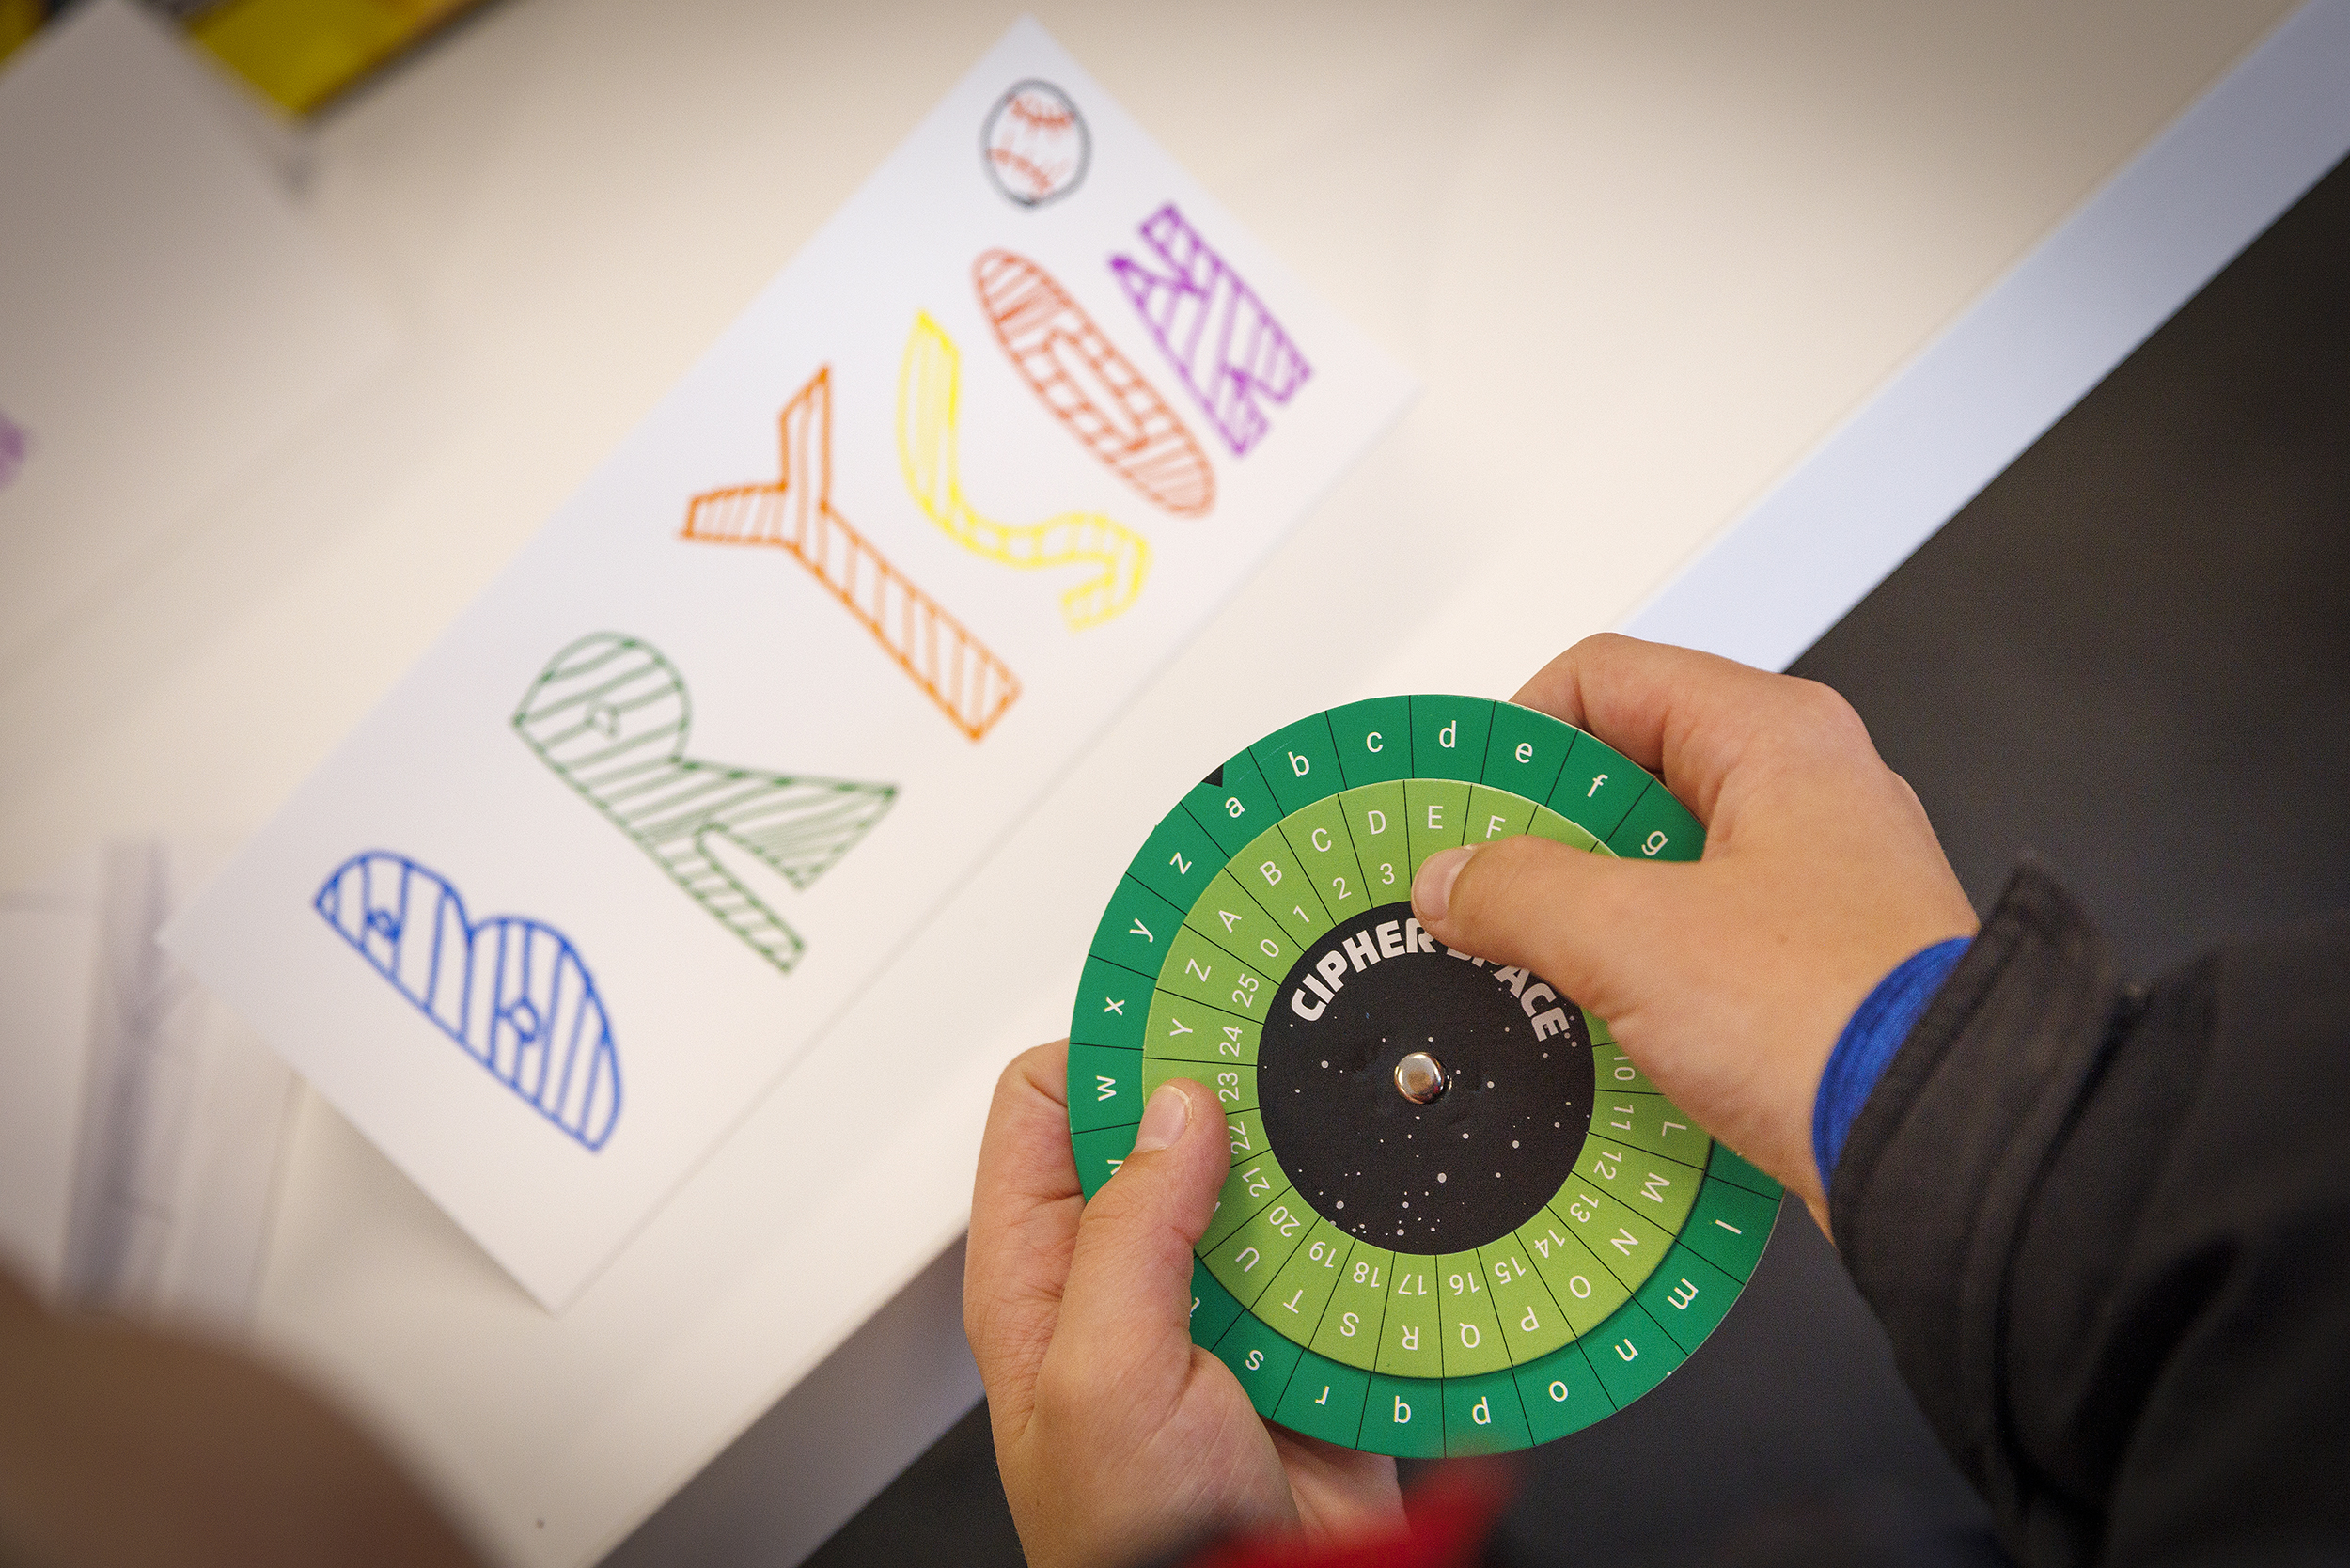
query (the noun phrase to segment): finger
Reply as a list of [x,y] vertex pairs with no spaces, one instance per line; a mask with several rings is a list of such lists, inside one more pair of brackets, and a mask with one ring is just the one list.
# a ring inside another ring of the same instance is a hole
[[1299,1522],[1309,1534],[1361,1536],[1380,1527],[1394,1528],[1404,1520],[1394,1459],[1347,1448],[1275,1426],[1268,1430],[1288,1477]]
[[1619,1022],[1646,980],[1644,955],[1676,950],[1675,935],[1691,865],[1627,861],[1583,852],[1545,839],[1519,837],[1438,853],[1425,862],[1413,886],[1413,911],[1424,928],[1446,945],[1498,964],[1525,967],[1601,1015]]
[[966,1253],[964,1302],[966,1332],[996,1419],[1025,1421],[1038,1368],[1052,1339],[1083,1202],[1071,1146],[1066,1107],[1066,1041],[1026,1051],[1007,1067],[995,1091],[979,1161]]
[[1513,699],[1584,729],[1650,771],[1659,773],[1674,794],[1711,827],[1721,786],[1735,765],[1781,734],[1808,732],[1843,705],[1816,683],[1767,673],[1713,654],[1603,633],[1576,643],[1529,680]]
[[1230,1144],[1213,1093],[1189,1079],[1173,1079],[1157,1090],[1147,1104],[1134,1151],[1086,1208],[1075,1242],[1052,1352],[1057,1359],[1066,1352],[1097,1376],[1117,1375],[1121,1395],[1139,1414],[1169,1407],[1180,1395],[1191,1365],[1190,1316],[1193,1248],[1211,1218],[1230,1167]]

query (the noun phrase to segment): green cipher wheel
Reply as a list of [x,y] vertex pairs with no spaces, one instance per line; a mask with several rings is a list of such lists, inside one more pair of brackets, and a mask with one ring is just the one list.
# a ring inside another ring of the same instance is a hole
[[1262,1415],[1298,1432],[1361,1450],[1414,1458],[1512,1450],[1560,1437],[1620,1409],[1661,1383],[1719,1323],[1755,1267],[1774,1224],[1781,1189],[1666,1100],[1614,1043],[1607,1027],[1540,977],[1444,948],[1411,917],[1408,888],[1425,857],[1444,848],[1527,833],[1600,855],[1694,860],[1704,831],[1656,778],[1589,734],[1524,707],[1463,697],[1412,696],[1362,701],[1301,719],[1226,760],[1160,822],[1122,876],[1092,941],[1071,1026],[1068,1098],[1077,1170],[1089,1199],[1129,1152],[1144,1099],[1168,1077],[1197,1078],[1223,1102],[1233,1165],[1194,1264],[1193,1339],[1229,1365]]

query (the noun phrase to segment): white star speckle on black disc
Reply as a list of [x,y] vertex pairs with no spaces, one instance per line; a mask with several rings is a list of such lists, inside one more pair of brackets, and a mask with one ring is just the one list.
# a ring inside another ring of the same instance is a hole
[[[1339,1228],[1363,1239],[1459,1252],[1498,1239],[1532,1218],[1568,1178],[1590,1119],[1595,1088],[1588,1037],[1578,1010],[1567,1008],[1568,1027],[1536,1048],[1505,970],[1457,961],[1441,949],[1394,951],[1396,929],[1388,931],[1385,957],[1355,964],[1343,955],[1346,937],[1360,937],[1408,916],[1408,905],[1396,903],[1364,913],[1327,933],[1298,958],[1261,1029],[1258,1075],[1268,1141],[1309,1206]],[[1416,1137],[1424,1130],[1447,1142],[1456,1133],[1496,1174],[1493,1186],[1451,1184]],[[1286,1004],[1301,977],[1335,954],[1345,966],[1322,1012],[1311,1020]],[[1400,1091],[1395,1070],[1416,1035],[1438,1067],[1440,1089],[1418,1102]],[[1522,989],[1533,981],[1523,970],[1514,973]]]

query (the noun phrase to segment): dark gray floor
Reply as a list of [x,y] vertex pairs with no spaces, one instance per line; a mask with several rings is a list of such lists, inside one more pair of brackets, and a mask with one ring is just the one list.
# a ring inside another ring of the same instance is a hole
[[[2043,854],[2103,919],[2123,966],[2139,971],[2322,909],[2350,906],[2350,171],[2339,169],[1798,662],[1797,670],[1843,690],[1926,804],[1971,895],[1987,904],[2020,852]],[[1730,1536],[1801,1538],[1826,1515],[1862,1523],[1895,1555],[1919,1533],[1982,1517],[1894,1377],[1885,1341],[1815,1230],[1791,1210],[1738,1309],[1682,1372],[1622,1415],[1526,1457],[1523,1491],[1499,1542],[1504,1560],[1528,1564],[1685,1561]],[[1021,1560],[993,1467],[982,1409],[959,1425],[817,1554],[825,1568],[939,1561],[977,1566]]]
[[807,1560],[807,1568],[904,1568],[933,1563],[953,1563],[959,1568],[1023,1568],[1025,1561],[996,1473],[985,1404],[976,1407]]

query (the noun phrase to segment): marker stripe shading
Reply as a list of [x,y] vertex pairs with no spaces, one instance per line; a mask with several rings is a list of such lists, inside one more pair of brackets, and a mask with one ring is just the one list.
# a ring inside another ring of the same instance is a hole
[[1062,617],[1072,630],[1083,630],[1125,612],[1139,594],[1151,565],[1150,546],[1139,535],[1100,513],[1067,512],[1035,525],[1010,525],[986,517],[970,507],[959,480],[960,353],[952,340],[928,313],[917,313],[901,365],[899,401],[899,442],[904,482],[928,518],[964,549],[1004,565],[1026,570],[1093,565],[1098,570],[1061,595]]
[[1216,481],[1208,455],[1167,402],[1050,274],[1033,260],[1005,250],[988,250],[973,265],[974,284],[998,342],[1033,392],[1089,451],[1147,497],[1177,515],[1203,516],[1214,505]]
[[780,414],[781,450],[779,478],[774,482],[716,489],[693,498],[681,537],[697,542],[777,546],[803,564],[870,633],[899,665],[971,740],[979,741],[1017,698],[1022,685],[1011,670],[948,611],[891,563],[832,506],[832,402],[829,367],[824,367],[788,402]]
[[351,857],[325,879],[313,907],[404,996],[503,1084],[589,1151],[600,1150],[610,1137],[622,1106],[619,1061],[607,1015],[589,972],[570,939],[549,925],[519,916],[500,916],[471,923],[458,890],[435,871],[392,852],[368,851]]
[[625,831],[687,892],[778,970],[789,973],[806,949],[804,940],[723,863],[716,847],[726,840],[772,868],[795,888],[806,889],[869,831],[895,800],[890,785],[793,776],[690,759],[683,754],[691,729],[691,703],[682,676],[656,649],[637,639],[607,632],[583,636],[557,653],[526,691],[512,718],[514,729],[554,771]]
[[1119,255],[1109,264],[1127,294],[1235,456],[1246,454],[1267,431],[1270,422],[1259,400],[1284,404],[1310,376],[1310,366],[1261,300],[1169,202],[1140,226],[1140,233],[1167,273]]

